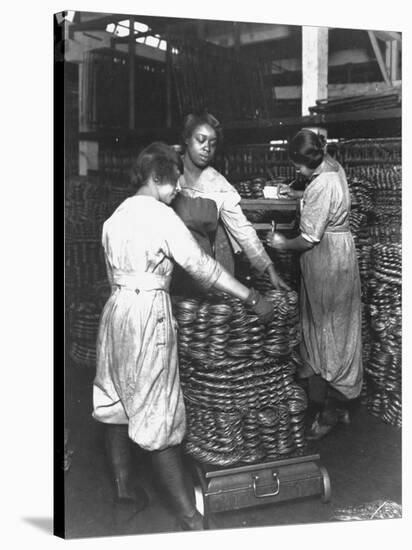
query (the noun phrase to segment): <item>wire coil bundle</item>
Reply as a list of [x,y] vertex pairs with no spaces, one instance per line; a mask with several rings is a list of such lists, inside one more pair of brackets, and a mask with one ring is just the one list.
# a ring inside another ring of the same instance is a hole
[[367,306],[371,335],[371,347],[369,363],[365,367],[365,373],[367,384],[367,406],[371,412],[386,422],[401,427],[401,316],[402,312],[401,295],[401,245],[374,244],[372,252],[372,276],[368,285]]
[[239,193],[242,198],[255,199],[264,198],[263,189],[267,183],[264,178],[257,177],[250,180],[243,180],[235,184],[235,187]]
[[401,187],[402,177],[402,172],[401,167],[396,165],[389,168],[376,167],[374,173],[371,174],[374,187],[374,218],[370,228],[370,232],[373,242],[388,243],[397,243],[401,241],[402,199]]
[[401,138],[354,138],[340,141],[336,146],[338,160],[342,163],[353,163],[378,164],[376,163],[395,164],[401,162]]
[[200,461],[221,466],[227,466],[241,462],[252,463],[265,458],[273,458],[298,452],[304,448],[304,416],[307,403],[305,392],[294,382],[293,375],[295,368],[293,351],[299,341],[297,297],[295,292],[270,291],[264,297],[272,301],[276,312],[274,319],[268,326],[263,326],[255,315],[238,300],[227,296],[207,296],[201,299],[184,299],[174,303],[174,313],[178,323],[180,374],[187,412],[187,422],[186,451]]
[[100,312],[95,303],[90,301],[73,304],[71,308],[71,336],[70,357],[76,365],[83,367],[94,367],[96,364],[96,342],[100,316]]
[[87,367],[94,368],[96,364],[96,345],[100,316],[105,303],[110,295],[110,287],[106,279],[104,279],[94,284],[84,288],[82,291],[70,305],[68,313],[68,322],[70,338],[69,355],[75,365],[82,367]]
[[[299,255],[293,251],[287,250],[277,250],[268,248],[267,251],[275,266],[276,271],[279,275],[289,286],[292,290],[297,291],[300,283],[300,268]],[[266,274],[260,274],[255,269],[251,268],[249,263],[241,259],[237,264],[237,269],[236,274],[237,278],[247,286],[252,286],[261,293],[265,293],[273,290],[273,286],[269,278]],[[293,236],[284,231],[286,237]]]

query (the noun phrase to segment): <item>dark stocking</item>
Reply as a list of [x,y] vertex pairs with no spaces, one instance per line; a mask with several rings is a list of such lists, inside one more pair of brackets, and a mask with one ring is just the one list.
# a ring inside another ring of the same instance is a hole
[[181,454],[180,446],[176,446],[157,451],[151,453],[153,467],[155,475],[163,489],[166,491],[168,497],[180,520],[182,528],[190,530],[196,530],[203,529],[203,518],[194,505],[193,490],[189,491],[186,477],[184,471]]
[[123,504],[128,501],[134,506],[136,512],[142,510],[147,504],[148,498],[144,490],[133,482],[132,477],[132,463],[131,442],[128,435],[128,426],[117,424],[105,424],[105,440],[107,457],[111,468],[114,481],[117,501]]

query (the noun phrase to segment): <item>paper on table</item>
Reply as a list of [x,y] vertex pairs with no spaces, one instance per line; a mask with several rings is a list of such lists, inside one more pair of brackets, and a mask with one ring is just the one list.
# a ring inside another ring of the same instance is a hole
[[265,198],[268,198],[275,199],[279,198],[278,193],[278,186],[268,186],[268,185],[263,188],[263,194]]

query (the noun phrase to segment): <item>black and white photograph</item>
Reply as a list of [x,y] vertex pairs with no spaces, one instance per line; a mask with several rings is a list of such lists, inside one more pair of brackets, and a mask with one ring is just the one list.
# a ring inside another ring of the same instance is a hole
[[65,313],[64,537],[73,538],[395,518],[402,517],[401,442],[402,410],[401,365],[401,183],[402,33],[394,29],[368,30],[110,13],[67,11],[56,14],[56,62],[64,71]]
[[[51,518],[26,513],[25,523],[54,539],[88,544],[191,545],[293,545],[295,534],[306,548],[343,547],[347,531],[382,532],[381,544],[403,528],[406,517],[404,375],[405,261],[402,235],[406,219],[402,185],[405,112],[403,101],[406,37],[404,22],[388,18],[338,18],[329,5],[330,21],[314,7],[308,16],[290,5],[288,18],[272,6],[266,17],[261,8],[197,10],[135,4],[109,7],[104,3],[48,11],[52,35],[52,121],[52,194],[46,207],[53,211],[53,356],[47,386],[51,407]],[[24,452],[25,469],[30,467],[33,443]],[[40,391],[31,386],[31,398],[42,402]],[[42,369],[35,347],[32,368]],[[29,428],[29,441],[35,441],[36,421]],[[37,323],[24,319],[21,334]],[[26,235],[29,257],[37,255]],[[25,94],[40,83],[30,79]]]

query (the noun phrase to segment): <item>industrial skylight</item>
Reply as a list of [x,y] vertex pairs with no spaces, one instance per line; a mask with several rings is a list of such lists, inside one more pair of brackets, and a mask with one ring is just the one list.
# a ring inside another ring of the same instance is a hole
[[[146,35],[136,37],[136,42],[165,51],[167,48],[167,42],[157,34],[144,34]],[[123,20],[123,21],[108,24],[106,28],[106,32],[122,37],[129,36],[130,32],[130,20]],[[150,28],[146,24],[139,22],[134,22],[134,31],[136,34],[145,33],[150,33]],[[178,52],[177,48],[172,48],[172,53],[177,54]]]

